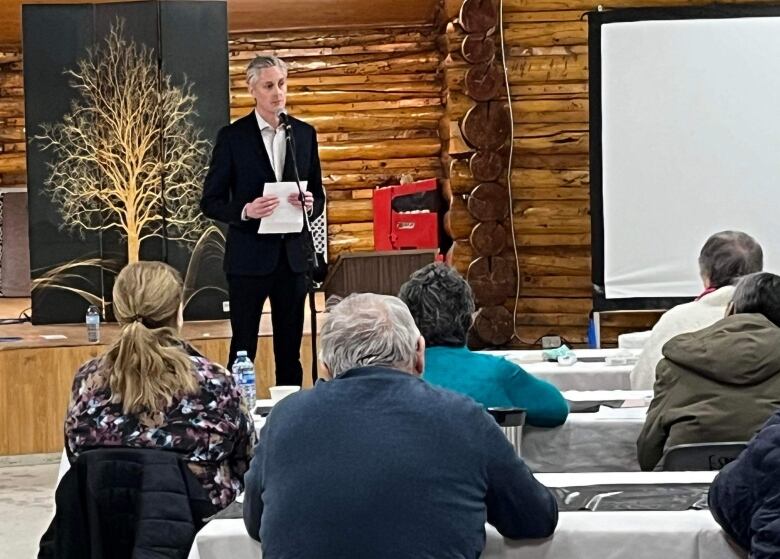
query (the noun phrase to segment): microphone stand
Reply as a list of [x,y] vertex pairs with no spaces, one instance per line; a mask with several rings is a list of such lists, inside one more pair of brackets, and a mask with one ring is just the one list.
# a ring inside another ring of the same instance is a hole
[[286,140],[292,159],[295,180],[298,190],[298,198],[301,203],[304,220],[304,243],[307,254],[308,271],[307,276],[307,293],[309,301],[310,313],[312,360],[311,366],[312,386],[318,380],[317,353],[317,321],[313,274],[316,264],[316,251],[308,211],[305,204],[305,196],[302,188],[298,169],[294,138],[293,137],[292,128],[286,113],[282,112],[278,115],[281,124],[285,127]]

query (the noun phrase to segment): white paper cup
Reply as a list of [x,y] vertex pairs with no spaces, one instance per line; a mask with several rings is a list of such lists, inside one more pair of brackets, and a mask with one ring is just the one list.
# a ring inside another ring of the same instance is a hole
[[269,388],[272,402],[275,404],[285,397],[296,392],[300,390],[300,386],[275,386]]

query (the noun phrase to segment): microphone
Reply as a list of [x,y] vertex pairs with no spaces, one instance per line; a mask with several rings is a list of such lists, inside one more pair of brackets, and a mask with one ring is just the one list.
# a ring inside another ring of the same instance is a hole
[[278,117],[280,123],[286,128],[284,129],[289,129],[290,127],[289,117],[284,109],[280,109],[278,110],[277,111],[277,119]]

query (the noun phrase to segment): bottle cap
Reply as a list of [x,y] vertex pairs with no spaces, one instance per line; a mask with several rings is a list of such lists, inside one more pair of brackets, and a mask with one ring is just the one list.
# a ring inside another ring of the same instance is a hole
[[241,350],[237,352],[237,357],[246,357],[247,355],[247,351],[245,350]]

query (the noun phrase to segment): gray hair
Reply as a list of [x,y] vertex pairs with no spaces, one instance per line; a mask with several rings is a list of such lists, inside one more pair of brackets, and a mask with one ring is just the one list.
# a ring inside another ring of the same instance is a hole
[[701,250],[699,261],[700,272],[702,276],[707,278],[711,287],[718,288],[736,283],[739,278],[745,275],[761,271],[763,267],[763,254],[761,246],[749,235],[743,232],[735,231],[722,231],[711,236],[705,243]]
[[775,325],[780,327],[780,276],[767,272],[760,272],[747,275],[740,280],[735,290],[732,300],[735,313],[758,313],[763,315]]
[[386,366],[411,372],[414,370],[417,345],[420,334],[406,305],[396,297],[369,293],[350,295],[331,308],[325,319],[320,335],[321,348],[319,354],[320,361],[327,366],[334,377],[354,368],[370,366]]
[[472,323],[472,318],[475,308],[471,286],[453,269],[441,263],[432,263],[413,273],[408,281],[401,286],[399,296],[407,305],[428,346],[462,346],[466,344],[468,331]]
[[251,85],[257,77],[257,74],[263,69],[273,67],[278,67],[286,76],[288,72],[288,64],[278,57],[273,55],[258,55],[248,64],[246,71],[246,78],[247,84]]

